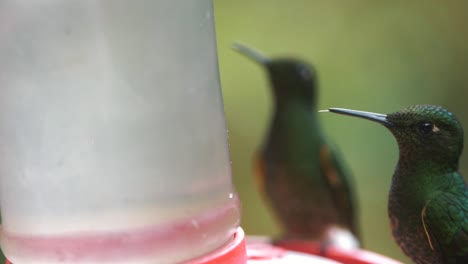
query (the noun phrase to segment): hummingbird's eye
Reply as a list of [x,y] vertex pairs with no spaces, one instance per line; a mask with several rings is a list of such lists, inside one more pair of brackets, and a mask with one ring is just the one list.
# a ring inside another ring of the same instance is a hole
[[432,133],[432,132],[436,132],[435,129],[436,127],[431,123],[420,123],[418,127],[419,132],[423,135],[428,135]]
[[303,79],[307,80],[311,79],[311,74],[308,68],[302,66],[298,69],[299,71],[299,73]]

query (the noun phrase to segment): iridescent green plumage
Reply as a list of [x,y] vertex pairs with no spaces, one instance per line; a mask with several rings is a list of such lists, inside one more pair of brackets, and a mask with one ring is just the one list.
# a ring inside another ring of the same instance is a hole
[[360,117],[381,123],[389,129],[396,138],[399,148],[399,159],[393,177],[389,198],[388,209],[393,236],[403,252],[419,264],[457,264],[468,263],[468,190],[466,184],[458,171],[459,158],[463,149],[463,130],[461,125],[454,115],[447,110],[439,106],[427,105],[417,105],[386,115],[345,109],[331,108],[330,112]]
[[[264,142],[260,151],[256,157],[256,174],[257,184],[283,228],[284,234],[282,239],[301,239],[319,241],[340,247],[357,247],[358,243],[356,208],[350,182],[350,177],[336,151],[326,140],[319,122],[316,109],[317,93],[315,72],[312,66],[305,62],[297,59],[289,58],[270,59],[240,44],[236,44],[234,48],[263,65],[268,71],[274,97],[274,111],[272,121]],[[345,237],[349,240],[340,240]]]

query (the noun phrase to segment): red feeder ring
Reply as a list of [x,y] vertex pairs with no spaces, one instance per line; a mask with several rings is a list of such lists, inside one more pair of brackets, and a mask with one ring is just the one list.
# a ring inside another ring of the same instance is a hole
[[[273,246],[270,242],[270,238],[266,237],[251,237],[246,240],[244,232],[240,226],[234,235],[232,240],[225,245],[218,249],[201,257],[193,259],[182,264],[246,264],[251,261],[265,261],[265,263],[270,263],[269,260],[275,260],[275,263],[282,263],[287,252],[298,252],[310,255],[313,262],[313,256],[319,256],[327,259],[345,264],[402,264],[402,263],[387,257],[365,250],[360,249],[350,250],[343,250],[336,248],[330,247],[321,255],[319,243],[296,240],[283,241]],[[12,264],[7,259],[6,264]],[[291,263],[285,259],[284,263]]]
[[290,241],[285,241],[277,243],[277,246],[293,251],[316,255],[320,255],[326,258],[347,264],[403,264],[403,263],[381,255],[376,253],[361,249],[348,250],[344,250],[332,247],[327,248],[323,255],[320,252],[320,246],[317,242],[299,241],[292,240]]
[[202,257],[197,258],[184,263],[185,264],[247,264],[247,257],[245,241],[245,235],[243,230],[239,227],[236,232],[232,241],[225,245],[221,248]]

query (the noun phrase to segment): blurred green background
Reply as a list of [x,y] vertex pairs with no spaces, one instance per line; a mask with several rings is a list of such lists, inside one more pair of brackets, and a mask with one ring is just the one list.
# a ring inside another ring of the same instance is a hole
[[[318,0],[214,0],[220,72],[228,126],[234,184],[242,200],[243,209],[242,226],[248,235],[278,235],[278,228],[254,187],[252,174],[253,156],[261,143],[270,117],[271,97],[265,73],[260,67],[230,49],[233,41],[239,40],[271,56],[292,55],[301,57],[313,63],[318,70],[320,89],[319,108],[342,107],[386,113],[414,104],[436,104],[443,105],[456,114],[463,124],[468,128],[468,106],[464,96],[468,96],[468,17],[466,13],[468,1],[459,0],[395,1],[361,0],[351,1]],[[370,122],[324,113],[321,117],[325,130],[340,148],[353,172],[360,210],[360,222],[366,248],[410,264],[391,238],[387,213],[387,198],[392,174],[397,158],[397,146],[391,134],[383,127]],[[461,172],[468,175],[468,155],[463,155],[461,161]]]
[[[468,30],[467,1],[392,1],[282,0],[214,0],[220,71],[228,128],[234,182],[243,204],[242,228],[250,235],[278,235],[277,226],[255,189],[252,174],[252,160],[265,134],[271,111],[271,97],[265,73],[260,67],[233,51],[230,47],[233,41],[239,40],[260,50],[269,56],[292,55],[301,57],[313,63],[318,70],[320,89],[319,108],[340,107],[387,113],[415,104],[438,104],[446,107],[457,115],[463,124],[468,128],[468,106],[466,102],[468,78]],[[387,214],[387,199],[392,173],[397,160],[397,145],[390,133],[383,127],[370,122],[325,113],[320,117],[328,134],[340,147],[354,175],[354,180],[357,190],[365,248],[410,263],[397,247],[391,236]],[[468,174],[468,156],[463,154],[461,172]]]

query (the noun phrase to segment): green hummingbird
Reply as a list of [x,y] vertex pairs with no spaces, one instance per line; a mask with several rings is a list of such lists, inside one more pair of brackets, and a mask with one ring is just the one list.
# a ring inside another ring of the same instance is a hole
[[269,76],[274,99],[274,111],[269,130],[261,148],[255,156],[254,173],[257,187],[261,193],[264,201],[268,204],[283,230],[283,236],[275,242],[291,240],[303,240],[319,242],[322,250],[329,246],[334,246],[344,248],[355,248],[360,246],[357,223],[357,212],[350,181],[351,177],[335,148],[328,143],[318,119],[317,108],[317,88],[316,73],[313,66],[304,61],[293,58],[283,58],[271,59],[244,45],[235,42],[233,48],[266,68]]
[[417,264],[464,264],[468,263],[468,190],[466,184],[458,171],[459,163],[459,158],[462,152],[464,137],[462,125],[452,113],[440,106],[428,105],[416,105],[387,115],[339,108],[331,108],[325,111],[362,118],[377,122],[389,129],[396,139],[399,149],[399,159],[393,175],[389,196],[388,211],[393,236],[401,249],[407,255]]

